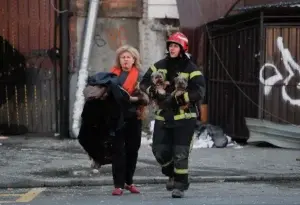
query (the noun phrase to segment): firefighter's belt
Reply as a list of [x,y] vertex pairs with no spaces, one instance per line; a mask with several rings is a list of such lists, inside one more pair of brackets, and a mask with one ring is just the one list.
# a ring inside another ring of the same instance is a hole
[[[197,114],[195,113],[184,113],[182,114],[174,115],[174,120],[181,120],[186,119],[197,118]],[[156,114],[155,119],[161,121],[165,121],[165,118],[159,115],[157,115]]]

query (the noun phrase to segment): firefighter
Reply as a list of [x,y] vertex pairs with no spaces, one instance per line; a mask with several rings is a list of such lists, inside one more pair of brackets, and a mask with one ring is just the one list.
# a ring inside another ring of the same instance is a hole
[[[188,48],[188,40],[186,36],[180,32],[176,32],[169,37],[166,44],[168,52],[165,58],[155,63],[146,72],[140,84],[141,89],[147,93],[152,100],[155,100],[158,108],[155,112],[155,123],[154,127],[152,151],[156,159],[162,167],[162,173],[169,177],[166,187],[168,191],[172,191],[172,198],[180,198],[184,196],[184,192],[188,189],[189,185],[188,176],[188,160],[192,145],[192,141],[198,112],[197,107],[205,95],[205,82],[204,77],[195,64],[191,60],[187,54]],[[174,91],[176,86],[174,79],[179,76],[184,78],[187,83],[186,91],[174,95]],[[162,73],[164,78],[164,82],[170,82],[165,84],[164,88],[165,92],[158,92],[162,85],[157,85],[153,79],[153,75],[158,72]]]

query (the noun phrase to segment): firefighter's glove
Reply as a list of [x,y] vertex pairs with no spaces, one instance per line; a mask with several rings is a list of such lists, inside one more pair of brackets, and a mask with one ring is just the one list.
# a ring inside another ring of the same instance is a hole
[[184,93],[177,94],[176,93],[174,97],[178,106],[184,106],[188,104],[190,102],[188,92],[184,92]]

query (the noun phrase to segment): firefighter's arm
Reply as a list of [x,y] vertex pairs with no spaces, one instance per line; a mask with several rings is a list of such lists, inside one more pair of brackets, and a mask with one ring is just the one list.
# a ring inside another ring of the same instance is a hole
[[205,95],[206,86],[205,83],[205,79],[201,72],[199,71],[194,71],[190,74],[190,78],[187,90],[188,94],[186,94],[190,102],[197,102],[204,99]]
[[187,92],[186,92],[182,95],[177,97],[177,99],[176,99],[179,105],[180,104],[193,103],[197,102],[204,99],[205,93],[205,79],[201,72],[197,70],[196,70],[192,72],[191,71],[188,83]]

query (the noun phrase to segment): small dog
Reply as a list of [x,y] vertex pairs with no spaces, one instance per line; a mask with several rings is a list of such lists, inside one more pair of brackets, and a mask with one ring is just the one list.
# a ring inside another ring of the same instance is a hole
[[165,81],[164,73],[163,73],[159,71],[155,72],[153,72],[151,76],[152,82],[156,87],[156,89],[158,93],[163,95],[166,94],[165,89],[168,85],[169,85],[171,84],[167,81]]
[[[176,97],[181,95],[186,92],[186,91],[188,84],[188,80],[185,78],[179,75],[180,76],[177,76],[174,80],[175,85],[175,89],[172,93],[172,95]],[[188,104],[185,105],[180,107],[181,109],[186,110],[184,109],[188,108]]]
[[137,115],[138,119],[144,120],[146,118],[147,114],[146,106],[149,104],[150,100],[147,94],[140,89],[139,85],[138,83],[133,92],[132,95],[133,98],[136,98],[136,101],[139,102],[139,106],[137,108]]
[[180,76],[177,76],[174,80],[175,86],[175,90],[173,91],[173,95],[178,96],[182,94],[186,91],[188,84],[188,80],[185,78],[179,75]]
[[164,81],[164,73],[163,73],[159,71],[155,71],[157,72],[153,72],[151,75],[152,82],[156,85],[162,85]]
[[[165,88],[169,85],[171,84],[167,81],[165,81],[165,78],[164,73],[163,73],[159,71],[155,71],[157,72],[153,72],[151,76],[152,83],[155,85],[156,92],[161,95],[165,95],[166,93]],[[158,108],[158,106],[156,100],[151,99],[151,103],[154,108]]]

